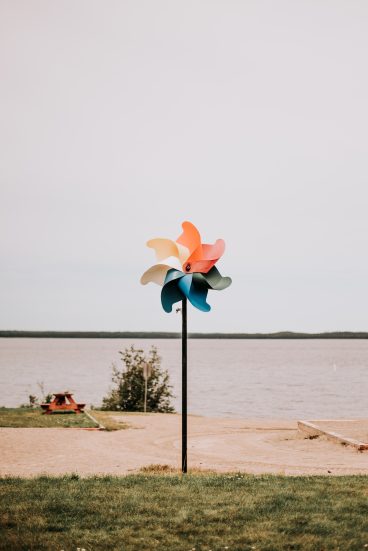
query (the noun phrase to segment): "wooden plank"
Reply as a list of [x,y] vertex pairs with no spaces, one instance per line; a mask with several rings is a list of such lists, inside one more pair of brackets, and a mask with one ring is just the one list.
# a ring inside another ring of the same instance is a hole
[[98,425],[98,429],[96,430],[106,430],[105,426],[100,423],[90,412],[86,410],[85,412],[84,410],[85,415],[91,419],[94,422]]

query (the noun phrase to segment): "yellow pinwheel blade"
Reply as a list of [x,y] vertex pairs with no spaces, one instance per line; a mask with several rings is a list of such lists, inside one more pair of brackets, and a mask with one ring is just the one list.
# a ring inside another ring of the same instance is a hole
[[147,242],[147,246],[154,249],[156,256],[157,260],[160,261],[170,257],[175,257],[179,259],[181,264],[185,262],[189,255],[189,250],[184,246],[169,239],[161,238],[155,238]]
[[141,284],[145,285],[151,282],[155,283],[161,286],[164,284],[165,278],[168,270],[172,269],[173,267],[165,264],[156,264],[147,270],[142,276],[140,280]]

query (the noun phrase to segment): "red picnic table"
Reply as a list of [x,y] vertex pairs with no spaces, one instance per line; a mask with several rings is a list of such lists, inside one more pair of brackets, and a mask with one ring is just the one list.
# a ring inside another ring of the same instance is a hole
[[54,397],[50,403],[41,404],[41,408],[45,411],[42,412],[45,414],[50,414],[60,412],[67,412],[82,413],[86,404],[76,403],[73,397],[73,394],[67,391],[60,393],[53,393]]

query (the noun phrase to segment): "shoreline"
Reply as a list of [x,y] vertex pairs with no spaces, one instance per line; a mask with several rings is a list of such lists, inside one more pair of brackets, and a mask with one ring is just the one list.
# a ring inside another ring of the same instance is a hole
[[[46,331],[10,330],[0,330],[0,338],[29,338],[96,339],[181,339],[181,333],[159,331],[155,332],[145,331]],[[360,331],[336,331],[316,333],[285,331],[265,333],[247,333],[235,332],[227,333],[215,332],[211,333],[193,332],[188,332],[188,339],[225,339],[264,340],[327,340],[325,339],[352,340],[356,339],[364,340],[368,339],[368,332]]]

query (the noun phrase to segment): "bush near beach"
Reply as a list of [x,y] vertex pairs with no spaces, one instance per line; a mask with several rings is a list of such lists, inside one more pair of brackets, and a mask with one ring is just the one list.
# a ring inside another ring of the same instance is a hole
[[171,403],[172,395],[172,388],[169,382],[169,373],[161,367],[161,359],[155,346],[152,346],[147,355],[142,349],[136,349],[133,345],[119,352],[124,366],[121,370],[115,365],[112,366],[112,380],[115,386],[103,400],[101,409],[111,411],[119,411],[140,412],[144,411],[145,382],[143,371],[144,364],[148,364],[150,368],[150,375],[147,381],[147,412],[171,413],[175,411]]
[[305,551],[339,550],[362,551],[368,547],[368,476],[329,477],[321,476],[306,477],[258,476],[235,474],[154,475],[144,473],[120,478],[111,477],[79,479],[77,475],[60,478],[41,477],[34,479],[3,478],[0,482],[0,550],[22,550],[39,551],[54,550],[75,551],[79,548],[88,551],[106,550],[115,551],[189,551],[194,549],[198,551],[249,551],[253,550],[272,551],[298,550]]

